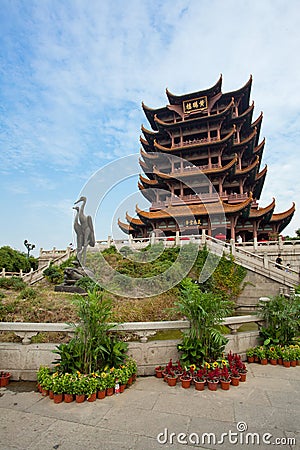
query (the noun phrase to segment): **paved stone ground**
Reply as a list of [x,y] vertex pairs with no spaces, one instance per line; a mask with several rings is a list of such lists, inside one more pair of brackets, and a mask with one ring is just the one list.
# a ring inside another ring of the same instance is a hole
[[[7,450],[90,450],[97,449],[104,450],[193,449],[268,449],[273,448],[300,449],[300,395],[299,391],[300,367],[288,368],[277,366],[250,364],[248,368],[247,381],[238,387],[231,386],[230,390],[213,392],[209,391],[197,392],[194,388],[184,389],[180,386],[170,387],[161,380],[154,377],[138,378],[134,385],[121,394],[91,403],[86,402],[82,404],[70,403],[55,404],[48,397],[44,398],[35,390],[35,383],[12,382],[5,388],[0,388],[0,412],[1,416],[0,437],[0,450]],[[257,433],[254,443],[245,444],[247,433]],[[216,443],[211,439],[210,443],[203,433],[215,433]],[[230,433],[230,430],[237,435],[225,436],[221,445],[221,433]],[[261,442],[266,432],[273,436],[265,437],[272,445]],[[296,444],[292,445],[287,443],[288,438],[296,438]],[[279,438],[284,440],[277,446],[275,440]],[[261,444],[256,444],[259,437]]]

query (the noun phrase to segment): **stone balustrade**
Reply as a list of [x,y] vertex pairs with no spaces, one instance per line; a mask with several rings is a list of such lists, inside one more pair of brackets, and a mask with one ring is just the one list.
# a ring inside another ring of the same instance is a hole
[[[147,342],[150,336],[154,336],[158,331],[177,330],[185,331],[189,329],[190,325],[188,320],[180,320],[176,321],[164,321],[142,322],[127,322],[120,324],[112,324],[111,332],[130,333],[138,337],[141,342]],[[38,323],[16,322],[0,322],[0,332],[13,332],[14,334],[22,339],[22,344],[31,344],[31,338],[42,332],[65,333],[72,336],[74,329],[72,325],[65,323]],[[258,315],[246,315],[244,316],[240,316],[228,317],[224,319],[223,324],[231,330],[231,334],[236,334],[238,330],[243,324],[256,323],[259,328],[262,322]]]
[[[37,369],[42,365],[53,365],[55,358],[53,352],[58,344],[50,343],[41,343],[35,344],[31,343],[31,338],[41,332],[62,332],[72,335],[74,330],[71,325],[64,323],[40,323],[0,322],[0,332],[12,332],[22,339],[22,343],[0,342],[1,364],[1,369],[9,371],[12,375],[13,380],[36,380]],[[155,366],[166,364],[171,357],[175,362],[179,357],[177,346],[180,339],[155,340],[154,336],[158,331],[169,330],[178,330],[185,331],[189,329],[189,323],[186,319],[179,321],[151,322],[129,322],[117,325],[111,330],[121,333],[125,333],[137,336],[139,340],[128,341],[128,354],[137,361],[139,375],[153,375]],[[259,329],[245,332],[238,332],[239,328],[245,324],[256,323],[260,327],[262,323],[259,316],[243,316],[229,317],[224,320],[224,324],[231,330],[231,334],[226,335],[228,342],[225,349],[226,353],[230,350],[241,355],[245,360],[247,348],[259,345]],[[152,339],[148,340],[151,335]]]

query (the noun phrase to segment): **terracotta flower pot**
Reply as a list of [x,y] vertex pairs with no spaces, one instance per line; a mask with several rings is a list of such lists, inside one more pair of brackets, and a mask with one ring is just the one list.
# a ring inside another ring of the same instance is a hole
[[230,380],[226,381],[228,380],[220,380],[221,388],[223,390],[229,390],[231,381]]
[[8,385],[9,383],[9,382],[11,375],[9,372],[1,372],[0,381],[0,387],[4,387]]
[[290,363],[291,368],[292,367],[296,367],[297,365],[297,361],[295,360],[291,360]]
[[157,378],[163,378],[163,370],[161,369],[155,369],[155,373]]
[[240,382],[246,382],[246,375],[248,374],[244,373],[240,373]]
[[182,387],[183,388],[190,388],[191,384],[192,378],[187,379],[181,378],[180,379]]
[[127,386],[128,386],[132,385],[133,381],[133,377],[132,376],[130,377],[129,378],[127,382]]
[[278,363],[279,365],[283,365],[283,361],[282,358],[278,358]]
[[277,365],[277,359],[273,359],[273,358],[269,360],[270,364],[273,365]]
[[241,377],[232,377],[231,380],[231,384],[234,386],[239,386],[240,378]]
[[177,382],[177,377],[168,377],[167,380],[168,386],[176,386]]
[[97,397],[97,393],[95,392],[93,393],[87,397],[87,401],[89,402],[93,402],[95,401]]
[[298,367],[300,364],[300,359],[299,358],[296,362]]
[[58,394],[60,393],[54,393],[53,396],[54,403],[61,403],[63,400],[63,395],[62,393]]
[[65,403],[69,403],[73,401],[74,399],[74,398],[73,394],[64,394],[64,401]]
[[287,361],[283,360],[283,366],[289,368],[290,366],[290,361]]
[[209,381],[208,379],[207,383],[208,385],[208,389],[212,391],[216,391],[217,390],[218,382],[216,381]]
[[52,390],[49,390],[49,398],[52,399],[54,398],[54,394]]
[[107,388],[106,391],[106,396],[112,396],[114,392],[114,388],[112,386],[111,388]]
[[195,389],[199,391],[203,391],[205,387],[205,383],[207,382],[203,381],[198,381],[194,380]]
[[100,399],[104,399],[106,396],[106,390],[104,389],[105,390],[101,390],[97,392],[97,398]]
[[48,396],[49,394],[49,390],[42,388],[42,393],[41,391],[42,396]]
[[268,363],[268,362],[267,358],[262,358],[260,361],[261,365],[267,365]]
[[125,384],[121,384],[120,387],[120,393],[123,393],[126,387],[126,385]]
[[248,363],[254,363],[254,356],[247,356],[247,359]]
[[76,401],[77,403],[81,403],[85,401],[85,394],[76,394]]

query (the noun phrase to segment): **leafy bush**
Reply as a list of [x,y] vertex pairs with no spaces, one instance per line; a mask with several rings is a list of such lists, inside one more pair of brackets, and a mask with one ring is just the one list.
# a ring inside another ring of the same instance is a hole
[[38,260],[30,255],[29,259],[26,254],[22,252],[15,250],[8,246],[4,246],[0,248],[0,268],[4,268],[8,271],[13,272],[19,272],[21,269],[25,272],[29,272],[31,268],[37,269],[38,265]]
[[51,263],[48,268],[46,268],[43,272],[44,275],[50,282],[55,284],[63,282],[64,275],[62,270],[57,266],[55,266]]
[[282,294],[274,297],[269,301],[260,301],[258,304],[258,314],[266,321],[266,326],[261,329],[260,334],[265,340],[265,345],[280,343],[282,345],[288,345],[293,343],[293,339],[299,335],[300,331],[300,297],[296,295],[286,299]]
[[27,286],[25,282],[19,277],[14,276],[9,278],[3,277],[0,278],[0,288],[7,289],[9,290],[10,289],[17,291],[24,289]]
[[223,299],[222,296],[209,292],[202,292],[197,285],[190,278],[186,278],[181,283],[181,295],[179,300],[175,304],[175,309],[190,321],[190,328],[183,340],[177,347],[182,353],[184,362],[200,364],[204,361],[219,359],[225,347],[227,340],[221,332],[220,325],[225,317],[232,313],[233,303]]
[[[87,277],[82,277],[82,278],[76,281],[75,286],[81,287],[83,289],[87,292],[88,291],[92,291],[95,289],[97,289],[97,283],[93,281],[90,277],[86,276]],[[101,288],[99,287],[98,287],[99,289]]]
[[37,293],[36,292],[33,288],[29,287],[25,287],[20,293],[19,292],[18,299],[35,299],[37,297]]
[[77,370],[83,373],[90,373],[102,369],[107,365],[114,366],[121,364],[124,360],[128,345],[123,342],[118,342],[109,332],[113,326],[109,323],[112,313],[112,309],[111,300],[104,298],[104,294],[98,290],[88,291],[88,296],[75,296],[75,302],[80,322],[74,326],[75,330],[75,337],[67,344],[60,344],[55,351],[59,356],[58,367],[61,372],[70,372]]

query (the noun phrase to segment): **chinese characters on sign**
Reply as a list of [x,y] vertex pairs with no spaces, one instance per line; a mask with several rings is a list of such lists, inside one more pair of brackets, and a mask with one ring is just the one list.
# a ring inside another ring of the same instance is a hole
[[185,224],[186,226],[197,225],[201,225],[201,223],[200,219],[196,220],[186,220]]
[[206,110],[208,106],[207,105],[207,97],[205,96],[197,98],[196,99],[188,100],[183,101],[183,109],[185,114],[190,114],[188,113],[199,111]]

